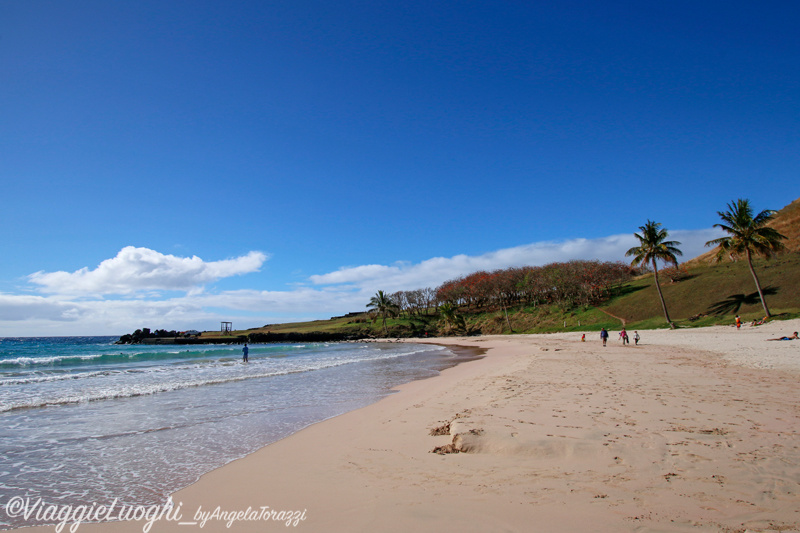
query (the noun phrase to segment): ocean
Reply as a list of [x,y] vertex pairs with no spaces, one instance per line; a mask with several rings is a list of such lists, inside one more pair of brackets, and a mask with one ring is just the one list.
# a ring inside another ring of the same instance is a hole
[[[250,344],[249,363],[241,362],[242,345],[114,345],[118,337],[0,338],[0,507],[13,498],[28,498],[54,505],[107,505],[116,499],[119,505],[162,505],[171,493],[192,483],[207,472],[314,423],[375,402],[399,384],[436,375],[441,370],[466,359],[443,347],[400,343]],[[0,529],[36,524],[0,513]]]

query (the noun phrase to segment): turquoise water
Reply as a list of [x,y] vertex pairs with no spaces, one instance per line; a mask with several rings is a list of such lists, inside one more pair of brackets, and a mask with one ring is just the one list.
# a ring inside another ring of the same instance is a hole
[[[394,343],[272,344],[250,345],[249,364],[241,363],[241,345],[176,346],[114,345],[116,337],[0,338],[0,506],[13,497],[42,498],[46,503],[82,505],[110,503],[117,498],[120,504],[143,505],[163,503],[170,493],[197,480],[200,475],[314,423],[368,404],[390,393],[389,389],[397,384],[432,376],[460,359],[444,347]],[[0,513],[0,527],[34,525]]]

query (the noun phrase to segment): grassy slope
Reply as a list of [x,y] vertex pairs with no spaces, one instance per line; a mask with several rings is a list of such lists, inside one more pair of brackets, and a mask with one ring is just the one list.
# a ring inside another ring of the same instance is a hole
[[[689,271],[689,278],[675,283],[662,281],[662,290],[672,319],[678,327],[692,327],[732,323],[737,313],[746,321],[763,318],[764,314],[754,283],[746,262],[741,262],[698,266]],[[565,310],[556,309],[521,310],[512,317],[512,326],[516,332],[531,332],[597,330],[601,327],[616,329],[624,322],[629,329],[667,328],[657,293],[652,274],[637,279],[626,285],[618,295],[596,308]],[[792,318],[800,316],[800,252],[793,252],[770,261],[761,260],[754,263],[763,288],[768,291],[766,298],[772,314],[777,318]],[[485,332],[507,332],[508,328],[480,328]],[[495,315],[494,324],[499,326],[499,321]]]
[[[672,319],[679,325],[693,325],[688,319],[697,315],[707,315],[700,318],[695,325],[708,325],[714,323],[729,323],[737,313],[747,321],[763,317],[764,313],[751,275],[745,261],[709,266],[699,266],[689,271],[690,278],[676,283],[662,283],[662,290]],[[767,295],[766,299],[772,314],[797,314],[800,310],[800,297],[797,292],[800,282],[800,253],[794,252],[770,261],[761,260],[754,263],[757,274]],[[613,299],[604,306],[605,310],[634,324],[661,326],[665,322],[651,274],[628,285],[628,294]]]
[[[376,337],[383,337],[383,327],[380,319],[374,322],[366,314],[353,317],[339,317],[326,320],[319,320],[304,322],[276,324],[245,330],[232,331],[231,336],[240,336],[252,333],[314,333],[318,332],[333,333],[360,334]],[[414,334],[423,335],[426,330],[432,334],[436,328],[433,324],[438,318],[431,314],[430,316],[393,318],[387,320],[387,325],[393,336],[410,336]],[[205,332],[201,335],[205,338],[218,337],[220,332]]]
[[[357,318],[334,318],[327,320],[320,320],[305,322],[279,324],[244,330],[236,330],[231,333],[234,336],[246,335],[250,333],[264,333],[268,332],[277,333],[298,333],[321,332],[338,332],[354,330],[358,330]],[[202,337],[211,337],[220,336],[219,332],[203,332]]]

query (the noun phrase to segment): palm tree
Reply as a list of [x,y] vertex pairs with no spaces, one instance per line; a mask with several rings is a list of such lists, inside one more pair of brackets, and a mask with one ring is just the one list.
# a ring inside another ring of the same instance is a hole
[[456,318],[456,308],[452,304],[448,302],[443,304],[438,307],[442,320],[445,324],[446,329],[449,331],[455,322]]
[[386,325],[386,319],[390,316],[397,316],[399,313],[399,306],[394,302],[390,296],[385,294],[381,289],[370,300],[366,307],[371,309],[371,311],[382,317],[382,322],[385,336],[389,334]]
[[657,264],[657,260],[677,265],[677,256],[684,255],[677,247],[682,243],[675,241],[666,241],[668,234],[667,230],[661,228],[661,224],[648,220],[644,226],[640,226],[641,234],[633,233],[641,244],[626,251],[626,256],[634,256],[631,265],[636,266],[640,264],[652,263],[654,274],[655,283],[666,320],[670,327],[674,327],[668,313],[659,282]]
[[754,217],[752,208],[748,199],[739,199],[728,204],[728,211],[717,213],[724,223],[713,225],[727,232],[728,236],[708,241],[705,246],[719,246],[716,257],[717,262],[727,255],[734,260],[744,255],[756,285],[766,317],[771,317],[761,286],[752,263],[752,255],[770,258],[785,247],[781,241],[787,237],[765,224],[774,219],[775,210],[764,210]]
[[450,332],[453,328],[460,329],[464,329],[466,325],[464,318],[456,313],[457,308],[449,302],[439,306],[438,309],[441,315],[441,320],[445,323],[445,332]]

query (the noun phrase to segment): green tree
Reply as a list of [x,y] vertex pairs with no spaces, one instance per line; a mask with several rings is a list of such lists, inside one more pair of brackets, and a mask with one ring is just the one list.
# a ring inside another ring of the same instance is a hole
[[767,209],[762,211],[754,217],[752,208],[748,199],[739,199],[728,204],[728,211],[717,212],[724,223],[713,225],[727,232],[728,236],[708,241],[705,246],[719,246],[716,256],[717,262],[728,255],[733,261],[743,256],[747,259],[749,268],[756,285],[766,317],[771,317],[759,280],[752,263],[752,255],[770,258],[785,247],[781,241],[787,237],[767,225],[774,217],[776,211]]
[[386,318],[396,316],[400,313],[399,307],[392,299],[389,295],[387,295],[380,289],[370,300],[366,307],[370,309],[370,312],[382,317],[382,322],[385,336],[389,334],[386,325]]
[[639,227],[641,234],[634,233],[640,244],[628,250],[625,256],[635,256],[630,265],[634,266],[651,263],[654,271],[655,283],[662,307],[667,323],[674,327],[668,313],[667,307],[661,290],[658,275],[657,260],[677,265],[677,256],[684,255],[677,247],[682,243],[675,241],[667,241],[668,233],[666,229],[661,228],[661,224],[648,220],[645,225]]

